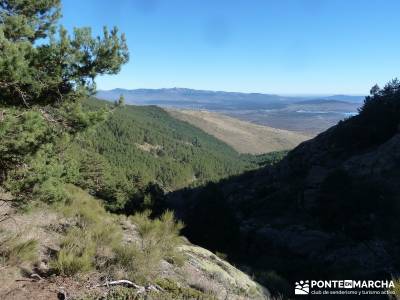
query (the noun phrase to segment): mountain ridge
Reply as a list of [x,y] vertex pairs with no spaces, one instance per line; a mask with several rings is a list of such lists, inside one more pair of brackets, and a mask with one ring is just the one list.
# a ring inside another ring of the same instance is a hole
[[260,102],[264,101],[277,102],[291,102],[304,101],[313,99],[336,100],[345,101],[343,102],[361,103],[365,96],[339,95],[334,95],[321,97],[319,96],[283,96],[278,94],[258,93],[231,92],[225,91],[201,90],[185,88],[171,88],[149,89],[132,89],[117,88],[109,90],[99,90],[96,95],[99,98],[111,101],[117,99],[122,93],[128,102],[135,101],[138,103],[151,100],[193,100],[193,97],[197,98],[198,97],[207,96],[212,97],[216,100],[227,100],[234,101],[243,100]]

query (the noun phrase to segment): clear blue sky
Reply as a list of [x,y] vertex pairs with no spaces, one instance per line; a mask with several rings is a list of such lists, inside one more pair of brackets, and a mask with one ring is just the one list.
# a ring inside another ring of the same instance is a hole
[[201,89],[289,94],[330,94],[335,93],[366,94],[374,83],[382,84],[394,77],[400,76],[400,0],[160,0],[63,0],[63,23],[70,29],[75,26],[91,26],[96,34],[104,26],[117,25],[127,36],[131,57],[130,61],[117,76],[100,77],[97,81],[99,89],[109,89],[119,87],[132,89],[139,88],[183,87]]

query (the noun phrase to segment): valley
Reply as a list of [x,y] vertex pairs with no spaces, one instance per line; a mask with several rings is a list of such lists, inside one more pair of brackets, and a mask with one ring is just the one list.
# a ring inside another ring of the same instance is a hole
[[[255,1],[253,5],[230,1],[121,1],[1,0],[0,9],[0,300],[287,300],[316,298],[348,300],[347,291],[369,300],[400,300],[400,80],[392,77],[396,72],[396,54],[399,3],[387,0],[386,6],[366,3],[348,4],[324,1],[324,5],[306,4],[301,1]],[[129,89],[115,87],[159,87],[176,85],[248,91],[279,91],[283,94],[231,92],[183,88]],[[103,22],[125,26],[122,33],[117,27],[101,26]],[[377,31],[380,42],[371,47],[371,38]]]
[[318,99],[316,100],[301,101],[288,104],[284,108],[270,109],[236,110],[222,110],[219,112],[233,117],[253,123],[296,132],[303,134],[314,136],[335,125],[340,121],[352,116],[356,115],[360,104],[334,100]]
[[202,110],[172,109],[167,110],[173,117],[189,123],[199,128],[212,135],[231,146],[240,153],[245,153],[258,154],[291,149],[311,137],[281,129],[258,125],[227,116],[219,113]]
[[314,136],[334,125],[341,120],[356,114],[365,97],[340,95],[328,96],[284,96],[268,94],[250,93],[251,94],[227,92],[194,90],[179,88],[159,89],[155,90],[141,89],[135,90],[117,89],[97,92],[97,97],[110,101],[115,101],[122,94],[127,103],[141,105],[156,105],[169,109],[177,109],[214,112],[245,121],[274,128],[297,132],[307,136]]

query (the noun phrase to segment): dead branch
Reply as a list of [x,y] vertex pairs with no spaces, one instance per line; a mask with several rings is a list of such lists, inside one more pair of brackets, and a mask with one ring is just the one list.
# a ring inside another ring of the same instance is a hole
[[102,284],[95,285],[95,287],[107,287],[112,286],[121,285],[134,288],[138,290],[136,294],[137,295],[142,293],[154,291],[152,292],[160,292],[164,291],[160,286],[151,284],[146,286],[142,286],[134,283],[132,281],[126,280],[117,280],[115,281],[108,281]]
[[39,109],[40,113],[42,114],[43,118],[49,122],[54,123],[58,123],[57,120],[56,120],[47,112],[42,109]]
[[0,81],[0,87],[3,88],[8,88],[10,87],[14,89],[14,90],[19,96],[23,102],[24,105],[28,108],[30,107],[27,101],[30,97],[28,94],[21,89],[18,82],[8,82]]
[[36,280],[39,281],[43,280],[43,278],[39,275],[35,273],[34,273],[30,275],[31,278]]
[[17,279],[14,281],[19,282],[37,282],[43,280],[43,278],[39,275],[35,273],[34,273],[30,275],[30,278],[25,278]]
[[2,207],[5,207],[5,212],[0,213],[0,223],[4,222],[12,218],[8,212],[7,210],[11,208],[11,206],[9,202],[9,200],[6,200],[0,199],[0,207],[3,211],[4,208]]
[[30,107],[27,101],[28,95],[17,86],[15,86],[15,89],[19,95],[23,102],[26,107],[28,108]]
[[119,280],[115,281],[108,281],[103,284],[99,284],[94,287],[110,286],[121,285],[125,285],[131,287],[133,287],[137,289],[143,288],[143,286],[138,285],[128,280]]

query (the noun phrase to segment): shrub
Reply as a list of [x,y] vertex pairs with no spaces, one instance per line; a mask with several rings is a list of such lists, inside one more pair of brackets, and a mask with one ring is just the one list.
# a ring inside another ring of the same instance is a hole
[[158,218],[153,220],[149,218],[151,212],[147,211],[135,215],[130,218],[136,226],[140,238],[137,242],[127,243],[122,243],[122,230],[120,226],[115,224],[116,218],[105,211],[101,203],[80,189],[68,184],[66,188],[69,195],[67,203],[58,205],[58,210],[71,220],[75,222],[75,226],[69,229],[61,243],[61,248],[57,256],[50,264],[56,273],[69,276],[90,271],[95,268],[101,271],[112,273],[117,276],[122,274],[135,281],[143,283],[150,279],[154,279],[161,260],[165,259],[175,264],[183,263],[183,256],[176,249],[181,242],[179,234],[184,224],[175,221],[173,213],[168,211]]
[[24,262],[33,262],[37,260],[38,256],[38,241],[31,239],[23,241],[20,235],[11,236],[10,234],[3,232],[0,245],[0,263],[4,265],[17,265]]
[[78,228],[72,228],[62,242],[60,251],[58,252],[57,257],[51,264],[52,267],[55,271],[58,274],[70,276],[78,273],[90,271],[94,267],[95,245],[91,238],[89,231]]
[[159,293],[153,292],[149,292],[145,294],[141,294],[137,295],[137,290],[130,288],[122,287],[118,287],[113,289],[102,299],[107,300],[138,300],[142,299],[161,300],[189,299],[213,300],[217,298],[201,292],[189,287],[181,287],[176,283],[170,280],[163,279],[156,282],[164,291]]
[[394,300],[395,299],[400,299],[400,278],[393,278],[394,284],[395,286],[393,290],[394,290],[395,294]]
[[175,221],[173,213],[169,211],[165,212],[161,217],[153,220],[149,218],[151,212],[147,212],[139,213],[131,217],[133,223],[137,226],[137,230],[140,238],[138,242],[120,246],[115,249],[116,258],[115,261],[116,265],[127,272],[129,277],[140,282],[145,282],[150,279],[154,279],[159,267],[160,261],[164,259],[176,264],[183,263],[183,256],[176,249],[181,242],[179,235],[180,230],[183,228],[183,224]]
[[160,287],[164,289],[166,293],[165,297],[168,297],[165,299],[200,299],[204,300],[209,299],[216,299],[216,297],[190,287],[183,287],[172,280],[165,278],[161,279],[158,279],[156,282]]
[[[132,300],[141,299],[136,295],[138,291],[131,289],[133,288],[119,287],[115,287],[117,288],[113,289],[105,296],[101,299],[108,300]],[[94,299],[96,298],[89,298],[90,300]]]
[[84,253],[78,254],[73,252],[66,249],[61,249],[57,256],[57,260],[52,263],[51,265],[55,272],[60,275],[71,276],[80,273],[87,272],[93,269],[92,258],[86,250]]
[[66,186],[70,194],[68,204],[59,206],[59,210],[66,216],[70,218],[76,222],[76,226],[68,230],[66,235],[61,242],[61,249],[58,253],[56,258],[52,262],[52,267],[56,273],[64,275],[72,275],[89,271],[95,268],[101,269],[106,267],[108,263],[113,257],[113,252],[121,243],[121,228],[114,224],[114,220],[104,209],[99,201],[91,197],[83,191],[73,186]]
[[76,221],[77,225],[81,227],[88,227],[93,226],[97,224],[105,226],[104,222],[110,221],[111,216],[106,212],[100,201],[92,197],[86,192],[81,189],[76,187],[72,185],[66,185],[65,189],[68,195],[67,200],[65,204],[61,204],[58,208],[61,213],[67,217],[72,219]]
[[52,263],[52,267],[56,273],[68,276],[87,272],[95,268],[100,269],[105,269],[113,258],[115,249],[121,244],[121,237],[120,228],[115,225],[104,223],[106,224],[97,224],[82,228],[73,228],[69,230],[61,245],[61,249],[58,253],[56,258]]
[[173,261],[180,255],[176,250],[176,248],[182,241],[179,235],[184,226],[182,222],[176,222],[173,212],[167,211],[159,218],[152,220],[149,217],[151,212],[147,211],[146,212],[137,214],[132,217],[132,221],[136,224],[138,232],[142,241],[140,247],[143,252],[146,252],[154,248],[159,248],[162,254],[163,258]]

